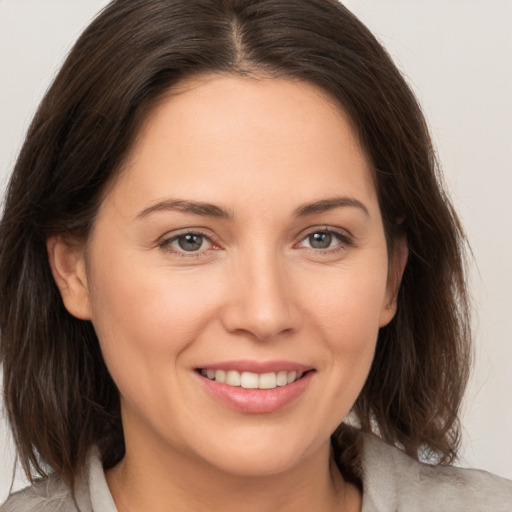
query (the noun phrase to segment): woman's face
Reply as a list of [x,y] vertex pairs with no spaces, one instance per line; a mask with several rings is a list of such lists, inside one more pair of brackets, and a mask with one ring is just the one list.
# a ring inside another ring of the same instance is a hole
[[103,201],[82,262],[84,299],[68,307],[75,315],[93,320],[107,366],[120,391],[127,452],[136,445],[153,454],[178,454],[234,474],[269,474],[287,470],[328,450],[329,437],[356,400],[370,369],[379,329],[393,317],[396,280],[388,276],[388,254],[379,207],[369,165],[343,112],[320,90],[310,84],[280,79],[257,80],[224,76],[210,76],[190,83],[159,103],[146,122],[120,176]]

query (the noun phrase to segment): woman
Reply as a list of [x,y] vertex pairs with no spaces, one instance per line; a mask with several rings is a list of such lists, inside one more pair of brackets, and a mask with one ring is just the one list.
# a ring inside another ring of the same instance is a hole
[[[29,476],[33,470],[46,478],[9,499],[1,510],[247,510],[508,510],[512,497],[511,483],[489,474],[444,466],[456,456],[459,434],[457,412],[467,376],[469,331],[462,253],[463,235],[455,214],[438,184],[435,162],[422,114],[404,81],[379,44],[349,12],[334,1],[175,1],[125,0],[111,3],[82,35],[45,98],[30,129],[10,183],[1,230],[0,283],[2,346],[6,403],[21,462]],[[439,466],[422,465],[415,460],[426,455]]]

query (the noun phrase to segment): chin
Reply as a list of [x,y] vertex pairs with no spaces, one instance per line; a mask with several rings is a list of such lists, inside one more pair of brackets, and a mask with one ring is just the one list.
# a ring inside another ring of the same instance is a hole
[[234,476],[243,477],[266,477],[285,473],[294,469],[300,464],[300,459],[297,454],[277,453],[266,452],[255,455],[248,453],[238,453],[231,457],[218,460],[216,464],[217,468],[226,473]]
[[[234,436],[226,443],[212,443],[206,453],[203,449],[201,456],[214,466],[225,473],[242,477],[262,477],[280,474],[291,471],[299,466],[311,457],[311,453],[318,451],[318,447],[308,444],[303,436],[297,435],[295,440],[293,434],[284,437],[282,433],[266,436],[260,431],[252,440],[239,440]],[[329,439],[325,442],[328,453]]]

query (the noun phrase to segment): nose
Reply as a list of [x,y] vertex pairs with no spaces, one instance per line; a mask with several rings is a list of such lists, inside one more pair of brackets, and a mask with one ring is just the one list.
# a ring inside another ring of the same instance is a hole
[[301,318],[295,296],[293,292],[293,283],[289,271],[276,255],[264,255],[257,257],[244,258],[242,262],[230,277],[230,285],[229,298],[222,312],[222,321],[225,329],[231,333],[244,334],[261,341],[271,340],[298,330],[301,322]]

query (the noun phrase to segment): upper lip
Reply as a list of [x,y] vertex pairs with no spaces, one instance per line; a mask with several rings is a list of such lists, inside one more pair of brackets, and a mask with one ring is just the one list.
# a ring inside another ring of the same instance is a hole
[[227,371],[232,370],[240,372],[249,372],[261,374],[274,372],[285,371],[290,372],[294,371],[303,373],[315,369],[311,366],[291,361],[282,360],[268,361],[246,360],[233,360],[214,363],[206,363],[197,367],[197,369],[204,369],[223,370]]

